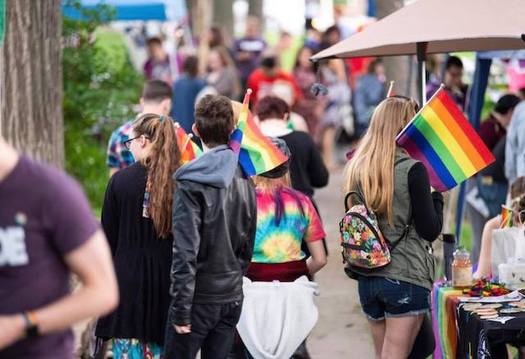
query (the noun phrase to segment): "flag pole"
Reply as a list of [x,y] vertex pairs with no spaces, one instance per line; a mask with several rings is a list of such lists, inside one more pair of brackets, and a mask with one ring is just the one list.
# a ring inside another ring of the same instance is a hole
[[390,81],[389,87],[386,95],[387,98],[392,96],[394,83],[396,81]]
[[403,135],[407,128],[411,125],[424,109],[426,105],[432,101],[444,88],[446,86],[442,83],[438,89],[431,97],[428,101],[425,102],[425,103],[414,116],[411,120],[396,137],[396,141]]
[[193,136],[193,134],[187,134],[187,138],[186,136],[185,142],[182,148],[185,150],[186,150],[187,146],[190,142]]

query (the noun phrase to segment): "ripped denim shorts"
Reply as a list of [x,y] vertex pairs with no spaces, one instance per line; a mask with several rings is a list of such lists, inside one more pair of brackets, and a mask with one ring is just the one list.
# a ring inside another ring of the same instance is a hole
[[359,296],[363,311],[370,320],[379,321],[391,317],[399,317],[417,315],[427,313],[430,309],[430,291],[423,287],[402,281],[380,277],[375,277],[359,276],[358,283]]

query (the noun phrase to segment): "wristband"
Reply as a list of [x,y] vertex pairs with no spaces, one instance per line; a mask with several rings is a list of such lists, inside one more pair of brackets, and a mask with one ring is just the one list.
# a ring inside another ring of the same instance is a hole
[[35,314],[31,311],[27,311],[22,313],[25,323],[25,333],[27,338],[31,338],[39,336],[39,331]]

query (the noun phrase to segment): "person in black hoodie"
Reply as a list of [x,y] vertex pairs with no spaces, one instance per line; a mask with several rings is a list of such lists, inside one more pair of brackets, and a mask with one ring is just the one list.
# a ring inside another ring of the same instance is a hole
[[236,325],[240,316],[243,297],[242,279],[251,261],[256,230],[256,196],[252,180],[244,177],[238,162],[238,156],[228,145],[230,135],[234,129],[233,109],[229,99],[222,96],[207,95],[198,104],[195,111],[196,122],[193,129],[203,142],[205,153],[200,157],[179,168],[174,176],[177,189],[174,196],[172,225],[174,238],[171,277],[171,304],[169,308],[165,345],[165,359],[194,358],[201,348],[201,358],[226,359],[233,343]]

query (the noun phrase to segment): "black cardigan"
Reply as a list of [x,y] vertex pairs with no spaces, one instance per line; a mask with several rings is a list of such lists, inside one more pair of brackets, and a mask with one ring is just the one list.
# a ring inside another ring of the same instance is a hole
[[98,321],[95,335],[104,338],[134,338],[146,342],[153,342],[162,345],[170,298],[169,292],[172,255],[172,236],[160,240],[155,232],[152,220],[142,216],[144,194],[147,176],[146,169],[138,162],[116,173],[110,180],[106,192],[102,212],[102,225],[107,237],[111,249],[120,292],[120,303],[116,310]]

